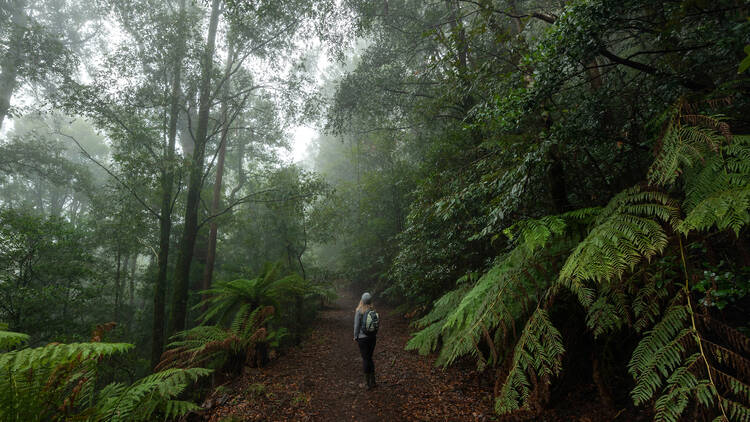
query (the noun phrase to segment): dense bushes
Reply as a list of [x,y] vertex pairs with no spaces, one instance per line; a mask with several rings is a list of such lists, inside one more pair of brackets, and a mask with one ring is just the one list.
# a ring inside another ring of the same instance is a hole
[[[614,196],[605,207],[589,208],[517,223],[505,232],[516,247],[500,257],[493,267],[469,287],[465,281],[435,303],[431,313],[417,322],[421,329],[407,346],[423,353],[438,349],[442,352],[439,363],[448,364],[463,355],[474,355],[482,366],[498,367],[510,361],[496,400],[496,410],[502,414],[528,404],[532,390],[544,389],[562,369],[563,339],[548,314],[563,289],[572,292],[586,312],[586,325],[595,337],[624,334],[643,335],[627,366],[636,383],[631,393],[635,405],[652,404],[657,420],[676,420],[689,409],[694,413],[732,420],[746,420],[750,413],[746,368],[750,365],[749,338],[728,326],[709,311],[715,302],[710,288],[696,294],[696,286],[703,263],[692,261],[688,250],[696,244],[718,249],[747,242],[746,232],[750,217],[750,136],[733,136],[724,123],[708,116],[683,116],[679,106],[667,126],[661,149],[649,173],[650,184],[632,187]],[[739,289],[748,269],[736,264],[728,274]],[[673,265],[673,279],[653,269]],[[730,300],[743,300],[743,290],[737,290]],[[672,264],[651,260],[663,254]],[[689,126],[685,122],[704,122],[705,126]],[[478,348],[479,343],[489,347],[489,353]],[[733,234],[728,237],[721,234],[728,229]]]

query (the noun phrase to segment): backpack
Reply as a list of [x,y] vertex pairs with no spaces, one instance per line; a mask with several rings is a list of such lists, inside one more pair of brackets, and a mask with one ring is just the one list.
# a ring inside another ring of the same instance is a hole
[[373,310],[369,310],[363,315],[362,320],[362,332],[367,335],[375,335],[379,328],[379,316],[377,312]]

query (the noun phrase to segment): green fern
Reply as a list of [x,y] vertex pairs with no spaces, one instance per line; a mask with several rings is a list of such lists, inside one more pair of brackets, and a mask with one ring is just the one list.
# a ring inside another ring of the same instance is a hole
[[323,286],[311,284],[296,274],[284,275],[281,263],[271,264],[267,263],[261,273],[253,279],[241,279],[225,282],[217,282],[213,288],[202,292],[208,297],[194,308],[207,307],[200,319],[201,325],[176,334],[163,355],[157,369],[180,367],[207,367],[217,369],[230,365],[237,365],[264,359],[258,353],[269,347],[277,347],[289,331],[276,321],[293,312],[302,312],[296,307],[298,299],[331,298],[336,295]]
[[[520,243],[517,247],[503,257],[472,286],[442,322],[441,333],[443,342],[437,362],[441,365],[449,365],[459,357],[468,355],[477,357],[481,368],[486,364],[499,365],[501,349],[500,344],[515,341],[516,324],[528,315],[546,293],[554,273],[550,266],[553,262],[551,255],[561,247],[564,251],[566,246],[557,246],[546,250],[546,254],[534,254],[527,243]],[[480,354],[477,345],[482,341],[490,344],[490,356],[486,357]]]
[[61,344],[54,343],[43,347],[22,349],[0,354],[0,371],[5,375],[0,378],[0,421],[44,421],[65,419],[69,415],[79,413],[77,409],[92,409],[98,360],[116,354],[120,354],[132,349],[133,345],[124,343],[83,343]]
[[[563,351],[559,333],[550,323],[547,313],[537,306],[549,293],[549,288],[556,277],[556,267],[561,260],[556,256],[567,254],[573,244],[564,234],[575,224],[584,223],[597,213],[599,209],[587,209],[565,214],[520,222],[504,231],[514,243],[514,248],[502,257],[474,283],[459,283],[458,287],[436,301],[431,312],[416,323],[421,330],[407,343],[407,349],[427,353],[440,347],[437,365],[449,365],[461,356],[475,356],[480,369],[489,366],[496,366],[507,357],[513,359],[513,368],[504,387],[504,392],[497,408],[504,411],[518,407],[527,399],[531,387],[528,382],[528,374],[547,380],[559,371],[559,358]],[[489,355],[485,356],[478,347],[481,342],[489,346]],[[530,351],[537,361],[530,361]]]
[[111,384],[100,391],[95,420],[117,422],[136,421],[146,421],[153,420],[153,416],[158,414],[166,421],[186,414],[200,408],[196,404],[174,399],[183,393],[186,387],[194,382],[199,378],[210,374],[212,370],[200,368],[192,368],[190,369],[168,369],[148,376],[130,385],[125,385],[117,383]]
[[419,354],[425,355],[436,350],[439,344],[443,329],[444,321],[447,316],[456,309],[462,299],[471,287],[469,283],[461,283],[458,288],[447,293],[433,303],[432,310],[426,315],[415,322],[414,326],[420,329],[407,343],[405,349],[408,350],[417,350]]
[[683,233],[687,233],[693,230],[707,230],[714,226],[720,230],[731,229],[738,237],[740,229],[750,223],[750,164],[750,136],[736,136],[733,143],[723,148],[720,154],[714,154],[706,159],[705,165],[695,169],[690,169],[690,173],[686,174],[686,197],[684,203],[686,215],[684,220],[677,228]]
[[617,284],[604,283],[597,289],[598,297],[590,305],[587,309],[586,324],[596,338],[597,337],[620,330],[629,320],[628,307],[629,309],[628,299],[625,292],[619,289]]
[[[681,115],[682,109],[679,104],[674,110],[661,142],[661,147],[657,156],[648,173],[648,178],[651,183],[664,186],[671,184],[687,169],[704,161],[705,157],[711,153],[718,151],[725,139],[729,138],[727,125],[721,121],[721,116],[691,115]],[[701,126],[684,125],[685,121],[693,123],[700,123]]]
[[668,236],[662,224],[676,225],[679,218],[679,209],[673,200],[663,193],[643,190],[637,186],[625,190],[614,197],[595,219],[593,227],[586,238],[575,248],[560,271],[559,281],[573,289],[574,293],[579,294],[578,289],[585,287],[581,282],[589,280],[599,283],[620,278],[627,271],[632,271],[636,265],[644,259],[648,260],[664,250],[668,242]]
[[[696,316],[682,289],[666,310],[661,320],[649,331],[633,352],[628,368],[637,383],[631,393],[635,405],[641,405],[655,398],[654,407],[656,421],[677,421],[693,401],[715,415],[716,420],[731,421],[747,421],[750,416],[750,386],[735,374],[746,374],[746,368],[750,367],[750,361],[737,352],[713,342],[704,337],[695,322]],[[744,344],[749,344],[743,335],[735,331],[725,330],[724,334],[734,339],[734,343],[744,340]]]
[[229,323],[235,316],[239,308],[247,304],[254,308],[266,306],[272,306],[277,309],[283,309],[282,304],[288,302],[294,298],[318,291],[323,292],[323,289],[317,289],[313,291],[310,284],[297,274],[283,276],[283,267],[281,263],[266,263],[258,277],[251,279],[241,279],[225,282],[216,282],[213,288],[202,292],[207,298],[195,307],[195,309],[206,308],[206,310],[199,319],[203,324],[213,323],[224,324]]
[[6,350],[20,345],[28,341],[29,336],[25,334],[7,331],[7,324],[0,324],[0,350]]
[[266,325],[274,313],[274,308],[270,306],[255,308],[248,304],[244,304],[237,312],[234,319],[227,328],[220,325],[203,325],[181,332],[174,336],[174,341],[168,345],[168,350],[163,353],[161,362],[157,365],[156,369],[206,367],[216,369],[222,368],[233,361],[238,361],[242,363],[251,361],[258,345],[272,340]]
[[[632,354],[629,369],[637,384],[631,394],[636,405],[653,402],[656,421],[677,421],[688,408],[700,407],[726,421],[750,421],[750,386],[744,382],[750,375],[750,340],[728,327],[718,327],[696,315],[690,304],[688,284],[664,307],[675,266],[670,263],[674,253],[657,261],[655,275],[645,263],[661,255],[670,243],[683,239],[675,231],[685,234],[713,228],[733,230],[736,235],[750,222],[750,152],[748,136],[733,136],[719,116],[682,115],[681,105],[672,110],[656,159],[647,176],[652,185],[648,189],[638,186],[619,192],[605,207],[582,209],[564,214],[519,222],[503,231],[514,244],[513,249],[497,258],[495,264],[474,283],[462,283],[435,302],[432,311],[415,324],[420,329],[406,346],[423,354],[440,349],[438,364],[448,365],[461,356],[475,356],[480,368],[495,366],[511,355],[510,368],[495,403],[498,413],[506,413],[528,405],[531,392],[560,372],[562,340],[543,307],[564,287],[572,292],[586,311],[586,324],[595,337],[610,334],[627,326],[640,333],[653,325]],[[680,204],[658,188],[667,187],[679,198],[684,187],[685,200]],[[583,240],[577,243],[578,226],[589,227]],[[721,336],[726,347],[710,340]],[[565,259],[559,268],[555,261]],[[489,357],[479,350],[490,350]],[[680,205],[686,214],[682,220]]]
[[655,323],[661,314],[661,302],[669,295],[669,291],[663,286],[659,277],[651,274],[646,274],[646,282],[642,285],[636,287],[636,283],[630,283],[635,289],[634,295],[631,306],[635,319],[633,327],[637,333],[642,332]]
[[495,402],[495,411],[501,414],[510,412],[519,408],[526,402],[530,394],[532,386],[528,378],[529,373],[533,373],[538,382],[549,383],[551,377],[558,374],[561,369],[562,357],[564,350],[560,333],[554,326],[545,310],[537,308],[528,320],[514,350],[511,368]]

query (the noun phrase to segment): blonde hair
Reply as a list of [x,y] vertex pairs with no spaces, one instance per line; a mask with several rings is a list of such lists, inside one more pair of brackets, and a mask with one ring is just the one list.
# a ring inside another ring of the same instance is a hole
[[360,301],[356,309],[356,311],[361,313],[364,314],[365,312],[373,309],[373,305],[371,303],[369,304],[364,304],[360,299]]

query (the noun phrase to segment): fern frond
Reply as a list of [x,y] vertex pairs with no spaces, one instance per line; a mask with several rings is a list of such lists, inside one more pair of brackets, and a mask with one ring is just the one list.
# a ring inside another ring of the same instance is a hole
[[627,299],[622,291],[618,290],[615,286],[605,283],[600,286],[598,290],[598,298],[587,309],[586,322],[587,326],[592,332],[595,338],[607,333],[619,330],[624,324],[628,322],[627,303]]
[[[654,404],[655,420],[677,422],[688,406],[693,402],[717,414],[717,420],[746,421],[750,411],[750,385],[742,381],[750,375],[745,369],[750,368],[750,361],[737,352],[707,340],[692,322],[695,318],[689,301],[685,302],[684,291],[680,291],[666,310],[661,320],[644,337],[633,352],[628,368],[637,383],[630,393],[636,405],[646,403],[656,396]],[[730,374],[717,367],[717,363],[734,372]],[[747,343],[745,339],[734,343],[741,345]],[[739,334],[731,332],[732,337]]]
[[647,282],[643,285],[639,287],[632,302],[632,308],[635,318],[634,327],[637,332],[641,332],[654,323],[661,313],[660,301],[667,297],[668,293],[667,289],[657,285],[658,281],[657,277],[648,277]]
[[684,203],[686,214],[685,220],[677,227],[683,234],[693,230],[706,230],[716,226],[719,230],[732,229],[737,236],[741,228],[750,223],[750,144],[747,137],[737,136],[733,144],[722,149],[722,154],[715,154],[708,159],[704,165],[688,173],[686,179],[686,197]]
[[0,379],[0,420],[17,421],[35,421],[61,419],[70,414],[76,414],[79,407],[86,409],[91,402],[95,383],[97,365],[101,358],[125,352],[132,349],[133,345],[124,343],[97,343],[50,344],[42,347],[22,349],[0,354],[0,373],[4,374]]
[[648,178],[651,183],[664,186],[671,184],[681,175],[684,170],[704,161],[707,156],[712,152],[718,151],[724,140],[725,136],[719,133],[713,127],[683,126],[678,119],[674,119],[670,124],[662,140],[661,149],[657,157],[649,170]]
[[530,317],[519,338],[514,350],[511,368],[496,400],[495,407],[497,413],[502,414],[515,410],[522,406],[529,396],[531,390],[528,373],[533,371],[543,382],[549,382],[550,377],[558,374],[561,368],[562,356],[564,352],[561,335],[551,322],[546,311],[538,307]]
[[622,192],[615,196],[597,217],[589,234],[572,252],[559,274],[559,281],[568,284],[574,281],[592,280],[599,283],[620,278],[626,271],[631,270],[644,259],[648,260],[665,249],[668,239],[662,223],[676,224],[679,214],[674,201],[664,194],[659,192],[645,191],[636,186]]
[[435,351],[439,343],[440,337],[443,332],[444,319],[452,312],[454,311],[464,296],[472,286],[463,282],[458,288],[447,293],[434,302],[432,309],[428,314],[416,321],[413,325],[421,329],[406,343],[405,350],[417,350],[419,354],[424,355]]
[[195,404],[173,399],[182,393],[186,387],[201,377],[209,375],[212,371],[204,368],[192,368],[190,369],[169,369],[161,371],[146,377],[125,388],[120,385],[115,385],[102,391],[97,408],[97,419],[102,421],[123,422],[152,420],[152,416],[156,413],[162,414],[165,420],[181,416],[199,407]]
[[9,349],[15,347],[24,343],[28,341],[29,336],[25,334],[16,332],[6,331],[0,326],[0,350]]
[[461,356],[469,355],[478,356],[477,345],[481,339],[487,340],[489,332],[494,331],[499,326],[514,326],[518,319],[529,314],[544,294],[551,281],[550,276],[544,269],[542,255],[535,257],[528,255],[525,246],[520,246],[508,254],[478,280],[474,286],[467,292],[455,308],[445,318],[442,328],[443,344],[437,363],[443,365],[448,365]]

